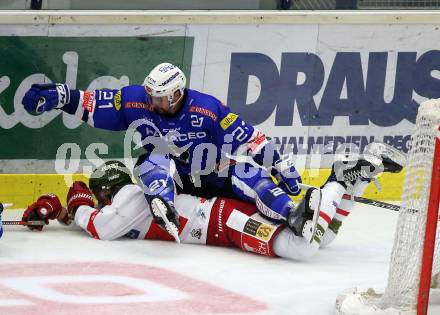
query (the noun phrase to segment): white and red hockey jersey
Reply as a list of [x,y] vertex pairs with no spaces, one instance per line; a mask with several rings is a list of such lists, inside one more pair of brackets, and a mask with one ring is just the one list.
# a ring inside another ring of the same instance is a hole
[[[205,244],[217,246],[236,247],[262,255],[271,256],[279,256],[292,259],[304,260],[313,256],[317,251],[319,247],[303,238],[295,235],[288,229],[283,229],[283,226],[262,218],[254,204],[232,199],[220,197],[209,199],[200,198],[189,195],[180,194],[175,197],[175,207],[180,217],[179,235],[182,243]],[[124,236],[136,239],[156,239],[174,241],[173,237],[158,225],[154,221],[142,189],[138,185],[131,184],[123,187],[114,197],[111,204],[104,207],[100,210],[87,206],[80,206],[75,215],[75,223],[95,238],[103,240],[113,240]],[[321,210],[336,212],[336,208],[346,190],[334,183],[329,183],[322,190]],[[343,209],[351,210],[352,202],[340,202]]]
[[[182,243],[205,244],[220,246],[233,246],[264,255],[273,256],[272,241],[282,228],[278,225],[265,222],[259,215],[255,205],[242,201],[220,197],[209,199],[195,197],[190,195],[180,194],[175,197],[175,208],[179,215],[180,224],[179,235]],[[173,237],[155,223],[142,189],[138,185],[131,184],[123,187],[114,197],[111,204],[106,206],[99,210],[88,206],[79,206],[75,215],[75,223],[95,238],[103,240],[113,240],[124,236],[136,239],[156,239],[173,241]]]
[[[132,184],[124,186],[114,197],[111,204],[106,206],[99,210],[88,206],[80,206],[75,215],[75,223],[86,231],[95,238],[103,240],[113,240],[125,236],[132,238],[143,239],[155,239],[172,240],[172,237],[155,223],[151,214],[150,208],[140,187]],[[216,199],[207,200],[188,195],[178,195],[175,200],[176,209],[180,217],[180,224],[179,235],[183,243],[206,243],[207,233],[211,209]]]

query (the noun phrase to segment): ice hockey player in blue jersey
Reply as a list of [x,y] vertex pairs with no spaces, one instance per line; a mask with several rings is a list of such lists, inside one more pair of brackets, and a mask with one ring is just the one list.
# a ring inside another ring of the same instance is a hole
[[[148,153],[138,164],[138,174],[150,192],[147,196],[161,195],[171,206],[174,199],[174,186],[173,179],[170,175],[170,162],[175,164],[178,176],[176,187],[178,191],[209,198],[218,195],[233,197],[254,202],[264,215],[275,220],[287,221],[289,214],[293,213],[297,206],[286,193],[297,195],[300,191],[299,185],[301,178],[291,160],[283,160],[271,141],[260,131],[245,122],[217,99],[209,95],[185,88],[186,80],[184,73],[177,67],[166,62],[155,67],[146,78],[143,85],[131,85],[118,90],[102,90],[88,91],[72,90],[65,84],[34,84],[23,99],[23,104],[28,111],[44,112],[56,108],[79,117],[93,127],[111,130],[125,130],[135,127],[142,136],[144,145]],[[230,157],[244,154],[250,158],[250,162],[238,162]],[[278,179],[280,184],[275,184],[270,175]],[[160,141],[154,141],[154,136],[164,142],[160,146]]]
[[[148,75],[142,85],[131,85],[118,90],[98,90],[90,91],[72,90],[65,84],[34,84],[24,97],[22,101],[27,111],[45,112],[55,108],[77,116],[93,127],[111,130],[125,130],[134,128],[141,134],[147,154],[141,157],[137,164],[137,173],[144,185],[147,200],[151,203],[154,198],[158,196],[167,203],[168,213],[175,213],[173,205],[175,191],[208,198],[215,196],[232,197],[255,203],[261,214],[273,220],[283,222],[292,229],[295,234],[302,235],[306,229],[303,226],[313,218],[313,207],[300,207],[289,198],[288,194],[295,195],[300,193],[301,178],[296,169],[292,160],[283,158],[276,149],[273,143],[260,131],[243,120],[215,97],[193,90],[185,88],[186,80],[184,73],[177,67],[168,63],[162,63],[155,67]],[[311,191],[308,197],[310,204],[319,204],[319,196]],[[277,179],[277,185],[272,179],[271,175]],[[169,218],[176,221],[174,216],[170,214]],[[175,168],[176,174],[170,174]]]

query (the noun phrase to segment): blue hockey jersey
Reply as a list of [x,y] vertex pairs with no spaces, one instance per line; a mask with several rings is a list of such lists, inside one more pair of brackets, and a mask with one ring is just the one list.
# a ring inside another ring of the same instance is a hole
[[68,113],[75,114],[93,127],[111,130],[126,130],[134,127],[142,136],[143,142],[147,150],[151,150],[152,137],[159,137],[169,145],[169,156],[175,161],[177,170],[186,174],[197,172],[207,173],[218,170],[220,161],[228,154],[232,155],[250,151],[257,151],[268,142],[264,135],[252,126],[245,122],[215,97],[190,89],[186,89],[182,107],[174,116],[159,115],[150,109],[150,97],[146,92],[143,86],[138,85],[126,86],[120,90],[71,91],[71,102],[62,109]]

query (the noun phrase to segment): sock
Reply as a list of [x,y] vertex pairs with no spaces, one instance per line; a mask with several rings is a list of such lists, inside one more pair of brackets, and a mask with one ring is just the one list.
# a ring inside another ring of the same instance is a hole
[[[330,244],[336,237],[341,226],[343,221],[345,220],[352,210],[354,206],[354,201],[351,200],[341,199],[337,208],[336,213],[326,231],[321,241],[320,247],[324,247]],[[350,195],[357,196],[362,196],[369,182],[364,180],[358,179],[354,186],[348,188],[346,193]]]
[[320,246],[321,240],[324,234],[336,213],[337,205],[334,201],[339,201],[344,193],[346,192],[345,188],[337,182],[327,182],[321,190],[322,194],[320,213],[317,225],[317,230],[311,243],[302,237],[294,235],[290,230],[286,228],[278,235],[274,241],[273,246],[274,253],[278,256],[296,260],[305,260],[313,256],[318,250]]
[[312,242],[316,242],[319,246],[326,231],[332,220],[336,214],[338,203],[341,199],[346,190],[340,183],[336,182],[327,182],[321,190],[322,194],[320,212],[317,224],[317,228]]

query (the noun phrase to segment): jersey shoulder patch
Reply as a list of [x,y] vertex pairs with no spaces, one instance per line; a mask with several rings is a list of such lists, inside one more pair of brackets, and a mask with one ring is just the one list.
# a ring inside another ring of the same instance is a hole
[[220,124],[221,128],[224,130],[228,129],[233,123],[237,120],[238,116],[237,114],[230,112],[225,117],[221,119]]
[[220,101],[214,97],[203,93],[192,90],[187,90],[188,95],[187,96],[188,101],[190,104],[188,110],[191,113],[197,113],[203,116],[209,117],[212,121],[217,122],[219,119],[219,106],[222,106]]

